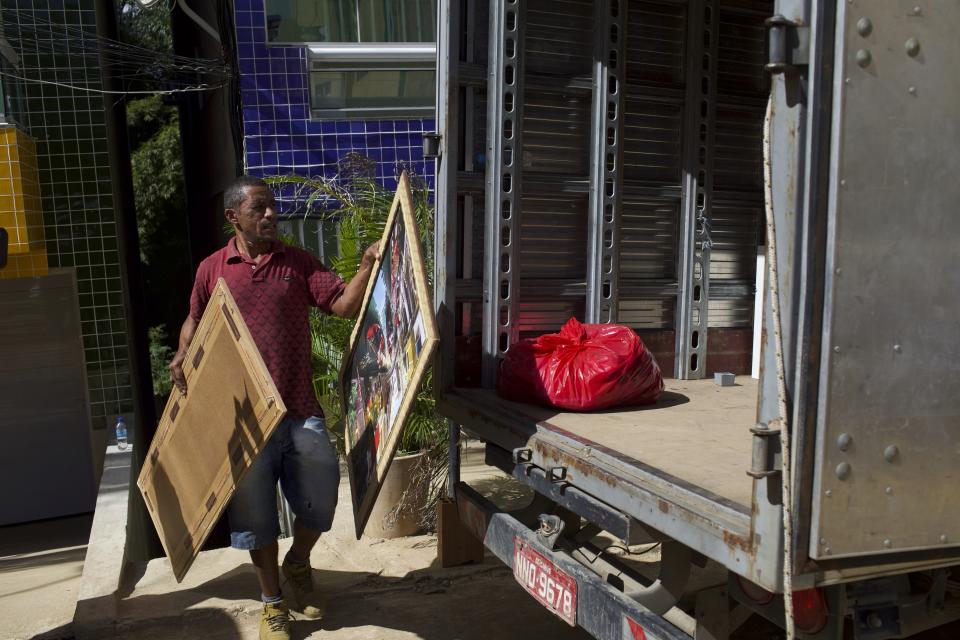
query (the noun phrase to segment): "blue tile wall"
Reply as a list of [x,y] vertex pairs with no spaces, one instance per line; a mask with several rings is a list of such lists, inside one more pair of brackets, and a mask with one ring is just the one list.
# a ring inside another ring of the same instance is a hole
[[[376,161],[378,179],[389,188],[395,188],[398,173],[405,168],[424,178],[432,192],[434,176],[433,160],[423,160],[422,133],[435,131],[434,119],[391,120],[317,120],[310,117],[306,47],[282,47],[266,45],[264,0],[235,0],[239,72],[241,77],[242,105],[246,171],[251,175],[270,176],[282,175],[331,176],[336,173],[339,161],[351,152],[358,152]],[[299,204],[289,190],[280,190],[278,197],[282,214],[300,214]]]

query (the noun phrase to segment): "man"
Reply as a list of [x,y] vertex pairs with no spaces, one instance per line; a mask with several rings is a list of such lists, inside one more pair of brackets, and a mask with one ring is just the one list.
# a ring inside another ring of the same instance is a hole
[[[379,242],[365,250],[357,275],[347,285],[308,252],[278,243],[276,201],[268,185],[261,179],[241,175],[224,193],[225,216],[236,232],[227,245],[204,260],[198,268],[190,303],[190,312],[181,329],[178,351],[170,365],[172,380],[182,394],[188,393],[181,364],[218,279],[223,276],[289,412],[239,485],[227,510],[232,547],[249,550],[259,583],[264,606],[260,626],[260,640],[283,640],[289,638],[290,606],[308,617],[321,617],[324,607],[322,596],[313,587],[309,555],[321,533],[330,529],[337,501],[339,468],[311,382],[311,354],[308,316],[311,305],[346,319],[357,316],[373,266],[379,255]],[[277,540],[279,533],[275,488],[278,481],[296,516],[293,543],[282,564],[289,602],[281,594]]]

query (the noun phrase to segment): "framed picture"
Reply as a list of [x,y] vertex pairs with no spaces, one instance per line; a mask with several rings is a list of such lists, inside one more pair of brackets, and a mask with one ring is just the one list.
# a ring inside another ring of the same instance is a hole
[[340,379],[344,406],[346,454],[352,495],[357,538],[361,536],[399,443],[402,431],[438,341],[438,334],[407,174],[403,172],[400,178],[381,242],[379,260],[375,263],[357,323],[352,334],[347,355],[344,359]]

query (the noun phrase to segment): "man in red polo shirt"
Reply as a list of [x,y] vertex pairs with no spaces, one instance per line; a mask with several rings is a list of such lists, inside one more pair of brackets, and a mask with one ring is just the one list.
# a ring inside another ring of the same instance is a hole
[[262,179],[242,175],[224,193],[225,216],[236,232],[227,245],[204,260],[198,269],[190,302],[190,312],[181,329],[178,351],[170,365],[172,380],[181,393],[188,393],[181,364],[217,281],[224,278],[289,412],[236,489],[227,511],[233,547],[249,550],[259,580],[264,609],[260,627],[261,640],[289,639],[289,608],[281,593],[278,560],[279,527],[275,489],[278,481],[296,517],[293,543],[282,564],[292,608],[314,618],[323,615],[323,598],[313,587],[309,555],[321,533],[330,529],[337,501],[340,469],[311,382],[311,360],[309,310],[311,306],[347,319],[357,316],[380,247],[378,242],[365,251],[357,275],[347,285],[307,251],[284,245],[277,240],[276,198]]

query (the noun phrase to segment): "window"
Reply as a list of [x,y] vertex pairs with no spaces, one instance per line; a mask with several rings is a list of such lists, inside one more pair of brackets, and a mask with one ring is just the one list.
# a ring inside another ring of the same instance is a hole
[[375,43],[432,43],[435,39],[436,15],[436,0],[265,0],[268,42],[272,44]]
[[334,259],[339,256],[339,244],[336,232],[337,226],[336,221],[311,217],[285,219],[278,223],[278,228],[281,234],[288,236],[297,244],[316,256],[329,267]]
[[312,113],[316,117],[378,118],[389,117],[428,117],[434,114],[436,0],[266,0],[268,42],[272,44],[307,44],[310,50],[310,89]]

